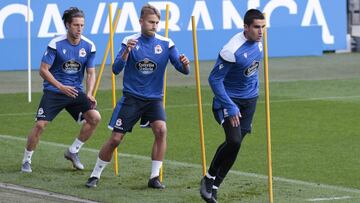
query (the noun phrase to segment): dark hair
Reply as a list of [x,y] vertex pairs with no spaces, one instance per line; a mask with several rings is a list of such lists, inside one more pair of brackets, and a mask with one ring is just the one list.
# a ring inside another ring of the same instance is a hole
[[76,7],[70,7],[70,8],[64,11],[62,18],[63,21],[66,28],[66,23],[71,23],[73,18],[76,17],[80,17],[85,18],[84,12]]
[[251,9],[247,11],[244,17],[244,24],[248,25],[249,27],[252,24],[255,19],[265,19],[264,15],[263,14],[263,13],[256,9]]
[[142,7],[141,12],[140,18],[142,18],[146,15],[153,15],[155,14],[160,20],[160,13],[158,9],[153,6],[149,4],[146,4]]

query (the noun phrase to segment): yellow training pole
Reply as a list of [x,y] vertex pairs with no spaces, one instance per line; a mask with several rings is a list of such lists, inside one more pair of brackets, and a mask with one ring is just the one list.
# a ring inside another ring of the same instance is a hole
[[[110,48],[111,62],[110,66],[111,68],[114,62],[114,44],[113,39],[114,33],[112,23],[112,6],[110,2],[109,7],[109,19],[110,37]],[[112,72],[112,105],[114,109],[116,105],[115,82],[115,76]],[[118,173],[118,157],[117,148],[115,148],[114,153],[114,168],[115,174],[117,177]]]
[[[166,102],[166,95],[167,79],[167,72],[165,68],[164,79],[164,88],[163,93],[164,91],[163,96],[163,106],[165,110]],[[165,37],[168,38],[168,29],[169,25],[168,27],[169,13],[169,4],[166,4],[166,10],[165,27]],[[160,173],[159,178],[161,183],[163,180],[163,167],[164,163],[160,169]]]
[[200,82],[199,64],[198,57],[197,38],[196,33],[195,18],[193,15],[191,19],[192,21],[192,32],[193,38],[194,56],[195,68],[196,80],[196,84],[198,103],[199,125],[200,129],[200,138],[201,150],[202,168],[203,176],[207,175],[206,174],[206,163],[205,150],[204,137],[203,122],[202,103],[201,95]]
[[[265,26],[263,36],[264,48],[263,46],[264,55],[264,71],[265,91],[265,101],[266,119],[266,123],[267,143],[267,149],[268,169],[268,173],[269,201],[271,203],[273,203],[273,197],[272,170],[272,166],[271,145],[271,135],[270,130],[271,132],[270,123],[270,108],[269,93],[269,89],[268,68],[268,56],[267,35],[267,30]],[[265,20],[266,22],[266,18],[265,16]]]
[[[101,80],[104,69],[105,68],[106,60],[107,59],[110,48],[110,40],[109,38],[107,45],[104,56],[103,57],[99,72],[95,85],[95,87],[93,93],[93,95],[95,98],[100,84],[100,80]],[[118,9],[115,19],[113,29],[116,29],[120,15],[120,9]]]

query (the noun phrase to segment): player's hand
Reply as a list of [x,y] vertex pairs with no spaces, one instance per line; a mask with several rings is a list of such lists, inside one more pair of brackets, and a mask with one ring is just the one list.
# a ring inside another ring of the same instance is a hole
[[90,96],[88,93],[87,97],[91,104],[91,108],[94,109],[96,108],[97,104],[97,102],[94,96],[90,94]]
[[70,97],[75,98],[78,96],[78,90],[75,89],[77,88],[70,86],[63,85],[59,88],[60,90],[60,91],[64,93],[66,95]]
[[181,54],[179,58],[180,62],[182,63],[184,67],[188,67],[190,63],[189,59],[183,54]]
[[240,119],[241,115],[239,111],[239,114],[235,116],[230,117],[229,119],[232,126],[233,127],[239,127],[240,125]]
[[135,47],[138,41],[139,40],[133,39],[129,39],[127,42],[126,47],[126,51],[129,52]]

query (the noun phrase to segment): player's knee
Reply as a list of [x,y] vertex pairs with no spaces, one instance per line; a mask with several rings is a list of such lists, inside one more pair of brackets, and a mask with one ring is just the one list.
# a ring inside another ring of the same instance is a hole
[[118,133],[114,132],[112,134],[111,141],[111,145],[115,148],[120,144],[122,140],[124,135],[122,133]]
[[154,132],[155,136],[159,139],[165,139],[167,134],[167,130],[166,125],[162,125],[158,126],[154,128]]
[[101,116],[99,112],[95,110],[91,110],[93,111],[90,111],[88,116],[87,117],[86,122],[87,122],[91,125],[96,125],[100,122],[101,118]]

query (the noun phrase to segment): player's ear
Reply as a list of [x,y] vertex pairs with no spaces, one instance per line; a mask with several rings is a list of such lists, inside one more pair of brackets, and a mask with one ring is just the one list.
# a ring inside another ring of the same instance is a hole
[[65,25],[66,29],[69,29],[69,24],[68,21]]

